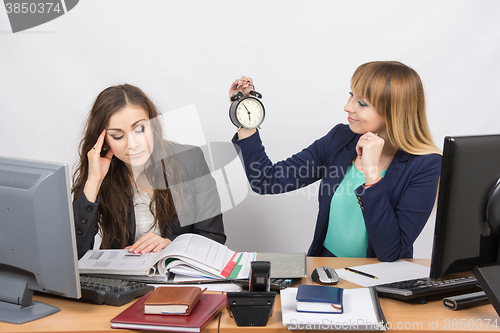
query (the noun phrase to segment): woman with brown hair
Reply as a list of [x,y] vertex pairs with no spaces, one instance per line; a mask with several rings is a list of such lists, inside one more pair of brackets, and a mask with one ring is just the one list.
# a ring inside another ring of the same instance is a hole
[[107,88],[98,95],[88,117],[79,149],[79,159],[73,179],[74,211],[78,252],[79,258],[94,246],[94,236],[99,232],[102,238],[101,248],[126,249],[134,253],[155,252],[166,247],[177,235],[185,233],[197,233],[222,243],[226,240],[222,219],[220,201],[214,180],[211,176],[201,149],[164,140],[160,116],[154,104],[139,88],[126,84]]
[[[411,68],[397,61],[375,61],[358,66],[352,78],[350,96],[344,109],[347,114],[348,125],[338,124],[329,133],[298,153],[283,161],[273,164],[266,154],[257,129],[240,129],[233,139],[234,143],[240,147],[248,179],[253,190],[261,194],[278,194],[301,188],[320,180],[319,211],[313,240],[308,253],[309,256],[375,257],[384,262],[413,257],[413,244],[425,225],[434,206],[441,166],[441,152],[432,142],[426,118],[424,91],[420,76]],[[240,87],[247,94],[253,85],[252,78],[243,77],[233,83],[229,92],[231,97]]]

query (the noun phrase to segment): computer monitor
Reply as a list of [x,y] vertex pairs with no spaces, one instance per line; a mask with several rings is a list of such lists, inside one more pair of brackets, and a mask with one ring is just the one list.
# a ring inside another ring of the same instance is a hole
[[70,189],[70,179],[68,165],[0,157],[0,321],[9,323],[20,324],[47,316],[61,310],[56,307],[32,300],[34,290],[72,298],[81,298],[76,245]]
[[433,249],[431,262],[430,279],[438,279],[452,273],[472,270],[476,266],[499,264],[500,188],[500,135],[446,137],[444,143],[442,168],[439,188]]

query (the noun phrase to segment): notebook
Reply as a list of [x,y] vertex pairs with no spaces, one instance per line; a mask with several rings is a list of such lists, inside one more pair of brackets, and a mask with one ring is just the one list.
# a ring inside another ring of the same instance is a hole
[[226,306],[227,296],[222,294],[211,294],[203,293],[200,298],[197,304],[190,315],[184,316],[166,316],[155,314],[143,314],[144,304],[153,291],[150,291],[117,316],[111,320],[111,328],[150,330],[188,332],[201,332]]
[[189,315],[193,310],[202,294],[203,290],[198,287],[169,287],[159,286],[154,291],[146,301],[144,308],[144,313],[149,314],[180,315]]
[[297,302],[297,311],[301,312],[324,313],[343,313],[343,293],[344,289],[336,287],[330,286],[306,285],[302,284],[298,286],[298,290],[296,298]]

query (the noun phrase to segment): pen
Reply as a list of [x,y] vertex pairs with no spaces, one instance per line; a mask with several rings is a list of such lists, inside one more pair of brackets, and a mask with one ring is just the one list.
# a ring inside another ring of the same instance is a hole
[[375,276],[371,275],[367,273],[362,272],[351,268],[345,268],[345,270],[350,272],[362,275],[370,278],[377,279],[379,279]]

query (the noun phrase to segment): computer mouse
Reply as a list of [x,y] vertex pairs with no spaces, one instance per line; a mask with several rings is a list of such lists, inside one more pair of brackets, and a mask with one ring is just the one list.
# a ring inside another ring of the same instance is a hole
[[325,284],[337,284],[339,280],[339,278],[337,274],[332,268],[328,267],[316,267],[318,268],[314,269],[311,275],[312,280],[318,283]]

